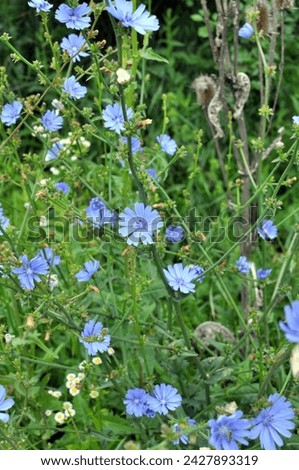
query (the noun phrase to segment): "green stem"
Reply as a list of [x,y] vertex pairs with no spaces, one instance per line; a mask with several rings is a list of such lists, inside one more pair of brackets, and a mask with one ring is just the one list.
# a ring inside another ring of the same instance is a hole
[[281,351],[278,352],[273,363],[268,372],[260,387],[260,388],[257,399],[261,398],[266,392],[267,387],[270,382],[273,375],[280,366],[289,359],[290,353],[290,351],[292,346],[291,344]]

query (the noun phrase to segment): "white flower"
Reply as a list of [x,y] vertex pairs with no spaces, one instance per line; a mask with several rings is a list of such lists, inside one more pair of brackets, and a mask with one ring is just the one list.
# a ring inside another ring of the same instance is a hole
[[93,357],[92,362],[94,365],[98,365],[102,364],[102,362],[101,358],[96,356],[97,357]]
[[84,370],[87,363],[87,361],[85,360],[83,361],[79,364],[79,368],[80,370]]
[[64,413],[60,412],[57,412],[54,416],[55,421],[59,423],[59,424],[63,424],[65,419],[65,417]]
[[13,338],[15,338],[15,335],[12,335],[8,333],[4,335],[5,343],[8,344],[12,341]]
[[80,392],[80,388],[77,388],[77,386],[73,386],[69,389],[69,393],[73,396],[75,396],[79,394]]
[[74,380],[76,377],[77,376],[73,373],[69,373],[66,377],[67,380],[70,381]]
[[131,78],[130,74],[125,70],[123,68],[119,68],[116,72],[117,78],[117,82],[120,84],[124,84],[128,82]]
[[71,402],[67,401],[63,402],[63,407],[65,410],[69,410],[69,409],[73,408],[73,406]]

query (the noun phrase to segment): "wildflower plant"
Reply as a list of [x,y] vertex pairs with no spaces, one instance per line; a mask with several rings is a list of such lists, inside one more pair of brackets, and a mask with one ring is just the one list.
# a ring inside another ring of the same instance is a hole
[[[166,9],[163,3],[121,0],[56,2],[32,0],[7,8],[9,18],[2,19],[0,83],[0,358],[0,447],[6,449],[154,449],[211,447],[218,450],[298,448],[298,345],[299,341],[298,296],[298,185],[297,176],[299,136],[296,97],[298,71],[291,59],[295,26],[292,1],[258,2],[191,2]],[[289,94],[280,93],[286,83]]]

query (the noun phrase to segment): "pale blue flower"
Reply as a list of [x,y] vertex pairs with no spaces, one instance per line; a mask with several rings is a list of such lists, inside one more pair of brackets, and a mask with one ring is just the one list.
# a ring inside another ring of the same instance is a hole
[[62,128],[63,124],[63,119],[61,116],[57,115],[55,111],[49,110],[44,113],[44,114],[41,119],[41,122],[44,128],[49,131],[52,132],[56,131]]
[[148,396],[147,403],[153,411],[164,415],[168,414],[169,410],[172,411],[179,407],[181,405],[182,399],[181,395],[179,394],[177,389],[170,385],[169,385],[163,383],[159,385],[156,385],[153,391],[153,396]]
[[69,94],[69,97],[75,99],[79,99],[83,98],[86,94],[88,89],[84,86],[83,86],[76,80],[75,76],[71,76],[65,80],[63,88],[65,92]]
[[297,115],[292,117],[293,123],[294,124],[299,126],[299,116]]
[[269,450],[276,450],[276,444],[279,448],[283,445],[283,441],[280,436],[289,437],[292,435],[290,431],[295,427],[294,421],[295,415],[291,403],[277,393],[276,393],[269,396],[268,401],[268,406],[261,411],[257,417],[253,419],[254,426],[251,431],[249,437],[252,439],[259,437],[261,446],[262,449]]
[[103,200],[98,197],[91,199],[87,208],[86,213],[88,221],[92,223],[95,227],[99,228],[107,224],[108,224],[113,226],[116,220],[116,215],[111,211],[107,207]]
[[99,261],[95,260],[96,261],[89,261],[84,263],[84,269],[80,270],[75,276],[79,282],[84,282],[89,281],[94,274],[98,271],[100,265]]
[[12,270],[13,273],[17,274],[22,288],[24,289],[33,290],[35,286],[35,282],[41,282],[39,275],[44,275],[48,274],[49,270],[49,266],[47,261],[39,254],[32,259],[30,261],[26,255],[19,256],[23,266]]
[[133,2],[124,0],[114,0],[114,2],[109,0],[109,6],[106,7],[106,10],[114,17],[121,22],[124,27],[131,27],[144,36],[147,32],[159,30],[159,22],[156,16],[151,14],[146,10],[146,6],[142,4],[133,12]]
[[210,427],[211,433],[209,441],[209,444],[213,446],[216,450],[238,450],[239,448],[237,443],[248,445],[249,429],[251,425],[250,421],[242,418],[243,414],[242,411],[238,410],[233,414],[229,416],[223,415],[219,416],[216,420],[212,419],[208,421]]
[[53,5],[48,2],[49,1],[43,0],[30,0],[32,1],[28,1],[28,5],[33,8],[35,8],[37,12],[43,11],[44,12],[49,12]]
[[71,34],[67,37],[63,38],[61,44],[60,42],[60,46],[62,50],[67,52],[71,58],[72,62],[80,61],[82,57],[86,57],[90,55],[87,51],[89,49],[85,39],[81,33],[79,35],[73,34]]
[[58,158],[60,154],[60,153],[64,148],[63,144],[59,142],[55,143],[54,143],[52,147],[47,152],[45,159],[47,161],[53,160]]
[[169,155],[172,156],[176,153],[177,147],[177,145],[174,139],[172,139],[169,135],[165,134],[160,134],[162,135],[157,136],[156,140],[160,145],[162,150]]
[[68,184],[64,182],[59,182],[55,184],[55,187],[57,191],[60,191],[64,193],[65,194],[69,193],[70,189]]
[[6,218],[4,214],[2,205],[0,203],[0,225],[1,229],[0,230],[0,237],[4,231],[5,232],[7,228],[10,224],[10,220],[7,217]]
[[164,274],[167,280],[169,285],[171,286],[173,290],[182,292],[186,294],[191,292],[195,292],[195,286],[194,281],[197,276],[194,270],[188,266],[184,267],[182,263],[177,263],[172,266],[170,264],[167,269],[163,269]]
[[9,420],[9,416],[5,411],[9,410],[14,404],[14,400],[11,398],[4,399],[6,398],[6,393],[5,389],[1,384],[0,386],[0,421],[4,422],[2,423],[7,423]]
[[281,321],[279,323],[280,328],[285,334],[287,340],[294,343],[299,343],[299,301],[293,301],[291,304],[284,307],[285,317],[285,323]]
[[157,173],[156,169],[152,168],[148,168],[147,171],[147,173],[150,177],[158,182],[162,181],[160,177],[157,177]]
[[16,123],[20,116],[21,111],[23,107],[23,104],[18,101],[14,100],[11,104],[9,103],[5,104],[2,109],[0,117],[1,122],[5,124],[7,126],[9,126]]
[[90,11],[91,13],[91,8],[85,2],[76,7],[72,8],[65,4],[61,4],[55,13],[55,18],[60,22],[65,24],[69,28],[80,30],[86,29],[91,24],[91,17],[87,16]]
[[140,242],[146,245],[154,243],[153,238],[157,230],[163,226],[163,222],[157,210],[153,210],[151,206],[146,206],[142,203],[134,203],[134,210],[127,207],[119,216],[119,226],[120,224],[119,232],[123,237],[127,237],[127,243],[130,245],[137,246]]
[[244,256],[240,256],[238,260],[236,262],[237,269],[243,274],[248,274],[250,271],[252,264],[251,262],[248,262],[246,257]]
[[243,38],[248,39],[254,34],[254,30],[252,26],[248,23],[245,23],[239,30],[238,35]]
[[53,249],[49,247],[48,247],[41,249],[37,254],[37,256],[39,256],[46,260],[47,263],[49,267],[59,265],[61,261],[61,259],[59,255],[54,254]]
[[165,232],[165,237],[168,242],[173,243],[178,243],[182,241],[184,237],[184,229],[180,226],[169,225],[166,229]]
[[264,240],[268,239],[272,240],[277,237],[277,226],[271,221],[273,220],[268,220],[264,219],[260,227],[257,227],[257,231],[260,237],[264,239]]
[[257,272],[257,278],[262,280],[263,279],[267,278],[271,273],[272,271],[272,269],[258,269]]
[[[125,120],[123,114],[122,107],[117,103],[111,105],[110,104],[106,106],[103,112],[104,127],[119,134],[125,129]],[[128,108],[126,111],[128,120],[133,117],[133,112],[131,108]]]
[[126,394],[125,398],[123,402],[126,406],[126,410],[127,414],[132,415],[136,417],[140,417],[144,415],[145,414],[145,410],[147,406],[147,401],[149,396],[145,390],[139,388],[135,388],[133,389],[129,389],[126,393]]
[[201,283],[202,283],[205,277],[204,275],[205,271],[205,270],[202,266],[198,265],[196,265],[192,267],[192,269],[194,272],[194,276],[197,281]]
[[[131,146],[132,154],[134,154],[142,148],[141,146],[141,142],[139,138],[135,137],[131,137]],[[122,137],[121,139],[124,144],[127,144],[128,140],[127,137]]]
[[102,322],[95,322],[95,320],[91,320],[86,323],[82,332],[81,333],[81,338],[78,339],[84,346],[86,348],[89,355],[94,356],[98,354],[96,353],[101,353],[105,352],[109,348],[111,339],[110,335],[108,333],[108,329],[103,327]]
[[[171,442],[175,445],[178,445],[180,442],[186,445],[189,443],[189,437],[188,435],[190,431],[190,427],[194,427],[196,426],[196,422],[194,419],[188,418],[186,422],[178,424],[179,423],[175,423],[173,427],[173,431],[177,434],[178,437],[174,440]],[[186,427],[187,429],[187,435],[186,432]],[[188,430],[189,427],[189,432]]]

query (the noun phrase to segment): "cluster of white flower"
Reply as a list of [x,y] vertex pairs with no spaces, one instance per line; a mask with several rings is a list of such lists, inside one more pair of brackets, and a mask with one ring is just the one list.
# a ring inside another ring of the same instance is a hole
[[48,394],[55,398],[59,398],[58,399],[62,396],[62,393],[60,391],[48,390]]
[[70,418],[74,416],[75,416],[76,412],[71,402],[65,401],[67,402],[63,402],[63,411],[61,411],[57,412],[54,416],[55,421],[59,424],[62,424]]
[[79,394],[82,386],[81,382],[83,381],[85,377],[84,373],[81,372],[77,375],[73,373],[69,373],[66,377],[66,387],[68,388],[69,392],[72,396],[75,396]]

